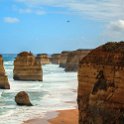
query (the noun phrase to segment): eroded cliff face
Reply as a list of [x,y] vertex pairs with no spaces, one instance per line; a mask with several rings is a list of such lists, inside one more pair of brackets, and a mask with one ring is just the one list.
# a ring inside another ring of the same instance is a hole
[[58,54],[52,54],[50,60],[52,64],[59,64],[60,62],[60,56],[62,55]]
[[47,54],[38,54],[36,58],[37,58],[37,59],[42,65],[47,64],[51,63],[50,62],[50,60]]
[[13,75],[14,80],[23,80],[34,81],[32,80],[36,81],[34,80],[42,81],[42,70],[41,63],[38,61],[37,60],[35,56],[31,53],[25,52],[21,52],[23,53],[18,54],[14,62],[14,68],[13,73],[14,77]]
[[84,57],[91,51],[89,50],[75,50],[77,51],[73,51],[69,53],[67,59],[65,69],[65,71],[69,72],[70,71],[77,71],[78,69],[79,61]]
[[8,77],[6,76],[4,67],[3,62],[2,56],[0,54],[0,89],[10,89],[10,86],[8,81]]
[[124,73],[124,42],[119,42],[121,43],[108,43],[93,50],[85,57],[82,59],[79,65],[78,76],[78,80],[79,84],[78,89],[78,96],[79,116],[79,124],[124,124]]
[[60,65],[60,67],[65,68],[68,56],[70,52],[71,51],[63,51],[61,54],[60,61],[59,67]]

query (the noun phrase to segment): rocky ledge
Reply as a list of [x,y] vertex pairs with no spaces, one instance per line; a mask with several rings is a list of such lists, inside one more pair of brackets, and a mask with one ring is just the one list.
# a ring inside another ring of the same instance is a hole
[[10,89],[10,84],[9,86],[8,78],[5,73],[5,69],[4,68],[2,55],[0,55],[0,89]]
[[78,96],[79,116],[79,124],[124,124],[124,95],[123,97],[124,91],[124,42],[110,42],[95,49],[90,52],[87,56],[82,59],[79,65],[78,76],[78,80],[79,84],[78,89]]
[[87,50],[83,49],[78,49],[80,50],[73,51],[69,53],[67,59],[65,69],[66,72],[75,71],[79,70],[78,69],[79,61],[84,57],[91,51],[89,50],[85,49]]
[[18,54],[15,60],[14,61],[14,68],[13,73],[14,77],[13,75],[14,80],[21,80],[34,81],[32,80],[42,81],[42,70],[41,63],[38,61],[37,60],[35,56],[30,52],[23,52],[19,54]]

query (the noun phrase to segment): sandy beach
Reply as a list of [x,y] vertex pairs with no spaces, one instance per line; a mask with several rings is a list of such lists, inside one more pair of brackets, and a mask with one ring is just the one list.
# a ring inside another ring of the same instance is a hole
[[[78,110],[77,109],[74,109],[70,110],[61,110],[56,113],[53,112],[52,114],[51,112],[47,114],[48,117],[44,119],[45,118],[40,118],[29,120],[24,122],[23,124],[78,124]],[[55,117],[51,119],[46,119],[49,118],[53,113],[53,116],[58,116],[56,117]]]
[[59,115],[55,118],[51,120],[49,120],[50,124],[78,124],[78,110],[76,109],[72,110],[65,110],[59,111]]

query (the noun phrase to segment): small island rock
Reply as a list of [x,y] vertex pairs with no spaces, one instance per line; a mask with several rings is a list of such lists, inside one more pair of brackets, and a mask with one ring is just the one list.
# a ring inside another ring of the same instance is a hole
[[15,101],[17,104],[18,105],[23,106],[24,105],[28,106],[32,106],[32,105],[29,98],[28,94],[24,91],[21,91],[18,93],[17,94],[15,97]]

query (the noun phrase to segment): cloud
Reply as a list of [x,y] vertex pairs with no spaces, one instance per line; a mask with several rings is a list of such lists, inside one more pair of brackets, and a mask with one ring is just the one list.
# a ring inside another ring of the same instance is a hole
[[5,23],[17,23],[21,21],[17,18],[15,17],[4,17],[3,20]]
[[18,11],[18,12],[22,14],[31,14],[42,15],[46,14],[46,12],[40,9],[26,8],[21,8],[16,10]]
[[100,41],[101,40],[104,41],[102,40],[107,41],[105,40],[110,41],[119,41],[124,40],[124,20],[116,20],[118,21],[113,21],[107,24],[104,29],[105,29],[102,33]]
[[28,14],[32,13],[32,9],[28,8],[24,9],[20,8],[18,11],[20,12],[18,13],[30,13]]
[[124,20],[119,20],[112,22],[108,25],[108,29],[111,30],[115,31],[116,32],[120,31],[124,31]]
[[12,8],[13,10],[21,14],[31,14],[42,15],[46,14],[46,10],[45,12],[42,7],[32,6],[27,5],[27,6],[20,7],[16,5],[13,5]]
[[37,10],[36,9],[35,14],[39,15],[43,15],[47,13],[46,12],[42,10]]
[[27,5],[44,6],[58,7],[62,7],[67,8],[70,12],[70,13],[82,16],[85,16],[83,15],[90,17],[88,18],[95,19],[104,21],[107,20],[105,21],[110,21],[118,19],[124,19],[124,12],[123,14],[124,6],[124,1],[120,0],[98,0],[100,1],[96,0],[45,0],[47,1],[41,0],[15,0],[18,2],[23,3]]

